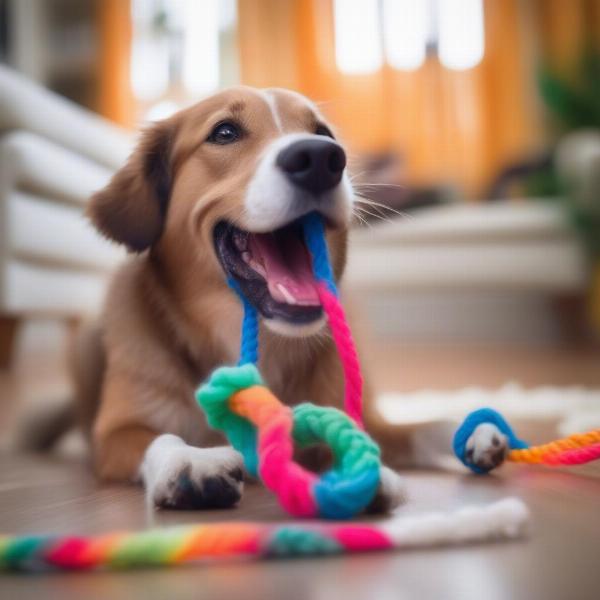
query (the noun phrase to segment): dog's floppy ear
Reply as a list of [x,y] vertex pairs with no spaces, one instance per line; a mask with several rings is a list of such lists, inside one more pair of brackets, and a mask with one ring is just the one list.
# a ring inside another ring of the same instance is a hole
[[155,124],[143,132],[140,141],[124,166],[116,172],[107,186],[93,195],[88,206],[87,214],[99,231],[110,239],[126,245],[130,251],[141,252],[153,245],[161,235],[170,195],[171,179],[170,157],[172,142],[175,132],[175,123],[171,120],[165,120]]

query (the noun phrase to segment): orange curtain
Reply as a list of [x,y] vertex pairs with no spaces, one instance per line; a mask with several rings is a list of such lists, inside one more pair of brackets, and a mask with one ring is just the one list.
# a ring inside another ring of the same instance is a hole
[[[452,183],[461,187],[467,196],[477,198],[503,166],[538,150],[544,145],[544,112],[536,92],[536,70],[543,61],[567,73],[590,39],[600,48],[600,0],[485,0],[485,57],[479,65],[467,71],[449,71],[433,56],[416,72],[404,72],[385,67],[378,72],[364,76],[341,75],[335,64],[333,10],[333,0],[238,0],[238,41],[242,82],[260,87],[275,86],[294,88],[322,103],[322,109],[338,127],[353,155],[392,151],[401,155],[411,184]],[[131,33],[130,0],[102,0],[98,4],[99,69],[98,112],[121,124],[131,127],[135,122],[135,103],[131,90],[129,72]]]
[[340,129],[351,150],[357,153],[395,151],[403,157],[411,183],[453,183],[460,186],[467,196],[478,198],[503,166],[541,150],[544,144],[543,110],[537,97],[536,74],[541,55],[551,54],[568,63],[583,43],[582,23],[594,22],[600,33],[598,0],[485,0],[485,57],[479,65],[466,71],[454,71],[444,68],[434,56],[415,72],[404,72],[385,67],[377,73],[360,77],[340,74],[335,65],[332,0],[238,0],[241,71],[243,82],[251,85],[292,87],[322,103],[322,109]]
[[131,17],[130,0],[102,0],[97,3],[97,33],[99,45],[98,64],[98,90],[97,109],[99,113],[121,125],[128,127],[133,126],[135,121],[135,104],[131,89],[129,65],[131,48]]

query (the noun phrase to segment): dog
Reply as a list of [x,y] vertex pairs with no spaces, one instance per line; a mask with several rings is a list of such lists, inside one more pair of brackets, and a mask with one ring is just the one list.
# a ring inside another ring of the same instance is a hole
[[[288,90],[236,87],[221,92],[147,128],[126,164],[116,173],[106,187],[92,196],[87,215],[104,236],[124,246],[132,253],[111,281],[100,323],[83,333],[74,355],[74,373],[81,419],[90,436],[95,470],[102,480],[141,481],[151,502],[158,507],[181,509],[233,507],[241,498],[245,479],[242,457],[209,428],[194,400],[194,390],[217,366],[236,362],[243,309],[227,281],[232,278],[260,314],[260,369],[269,388],[289,406],[304,401],[340,407],[344,383],[340,365],[315,288],[308,254],[299,232],[298,220],[314,210],[323,216],[334,275],[339,282],[345,268],[348,231],[352,219],[354,197],[343,148],[317,106],[299,94]],[[371,506],[372,511],[390,510],[405,497],[403,479],[390,468],[383,467],[379,492]],[[364,395],[367,429],[377,426],[368,382]],[[405,435],[384,441],[386,454],[406,452]],[[489,455],[492,442],[472,439],[468,450]],[[318,469],[326,466],[321,452],[303,458]]]

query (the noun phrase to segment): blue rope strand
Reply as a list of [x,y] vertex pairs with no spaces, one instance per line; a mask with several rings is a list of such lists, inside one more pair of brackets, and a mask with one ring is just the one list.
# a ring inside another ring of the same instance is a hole
[[303,223],[303,231],[306,245],[311,255],[312,261],[313,272],[317,280],[324,282],[332,293],[338,297],[338,294],[329,257],[329,254],[325,237],[325,231],[323,219],[318,213],[314,212],[304,216]]
[[250,364],[257,364],[259,357],[258,347],[259,341],[259,328],[257,311],[254,307],[246,298],[239,287],[236,281],[232,278],[228,278],[228,285],[235,291],[243,305],[243,318],[241,330],[240,347],[240,353],[238,365]]
[[242,331],[240,345],[240,356],[238,364],[243,365],[248,363],[257,364],[259,359],[258,344],[258,335],[259,331],[257,310],[245,299],[243,300],[244,308],[244,316],[242,326]]
[[[335,283],[326,242],[324,224],[321,216],[314,212],[307,215],[303,220],[303,232],[306,244],[311,256],[313,271],[316,279],[325,283],[331,292],[337,296],[338,292]],[[259,327],[257,311],[244,295],[236,281],[232,278],[228,278],[228,284],[235,292],[242,303],[244,311],[241,332],[239,365],[251,363],[257,365],[259,357],[258,347],[259,341]]]
[[467,467],[476,474],[485,474],[488,470],[471,463],[466,460],[466,443],[477,427],[482,424],[486,423],[495,425],[508,439],[510,449],[525,449],[529,447],[527,443],[519,439],[503,416],[492,408],[481,408],[470,413],[456,432],[453,441],[453,450],[458,459]]

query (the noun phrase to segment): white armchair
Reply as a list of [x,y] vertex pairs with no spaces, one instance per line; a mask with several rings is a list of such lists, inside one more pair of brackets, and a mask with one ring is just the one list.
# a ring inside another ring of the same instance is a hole
[[527,200],[490,203],[461,203],[424,209],[413,216],[353,232],[346,282],[357,297],[361,297],[372,326],[380,335],[421,341],[464,340],[517,342],[546,341],[581,335],[584,328],[583,304],[590,277],[590,266],[583,245],[572,228],[559,202]]
[[103,186],[117,167],[124,161],[131,147],[130,135],[108,122],[41,88],[7,69],[0,67],[0,366],[7,363],[19,320],[31,316],[54,316],[67,319],[77,319],[98,310],[108,273],[122,255],[120,250],[101,238],[82,216],[85,203],[93,191]]

